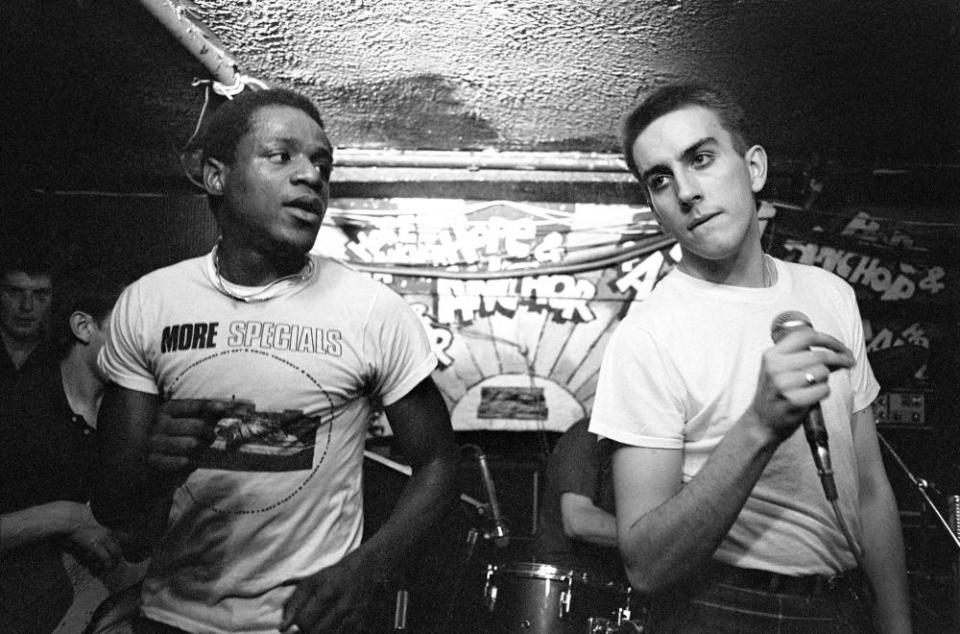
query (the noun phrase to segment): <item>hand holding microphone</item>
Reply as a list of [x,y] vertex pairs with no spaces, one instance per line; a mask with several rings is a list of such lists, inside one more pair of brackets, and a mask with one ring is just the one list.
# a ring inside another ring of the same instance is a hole
[[[852,355],[840,342],[833,338],[814,331],[809,319],[802,312],[788,311],[777,316],[771,325],[771,336],[774,343],[779,344],[793,334],[792,339],[781,346],[788,355],[784,359],[781,376],[792,376],[781,381],[797,382],[796,375],[800,375],[799,383],[783,393],[792,393],[798,407],[804,407],[810,399],[816,399],[809,408],[802,422],[807,440],[827,499],[832,501],[837,499],[828,442],[828,435],[824,422],[820,402],[830,392],[826,384],[830,371],[839,367],[850,367],[853,363]],[[812,345],[826,346],[825,359],[810,349]],[[828,364],[832,356],[840,353],[836,363]]]

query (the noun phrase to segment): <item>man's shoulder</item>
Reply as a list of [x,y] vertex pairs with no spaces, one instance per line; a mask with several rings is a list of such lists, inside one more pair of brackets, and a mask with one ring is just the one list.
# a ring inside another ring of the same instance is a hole
[[815,265],[785,261],[781,260],[779,264],[786,269],[792,280],[795,288],[800,289],[814,289],[819,293],[831,289],[836,292],[853,294],[853,290],[849,283],[838,275]]
[[355,284],[368,287],[381,284],[372,278],[367,274],[338,259],[324,255],[316,254],[311,254],[310,256],[316,266],[319,273],[319,278],[345,284]]
[[154,269],[140,276],[132,285],[151,288],[181,282],[189,276],[202,272],[206,255],[186,259]]
[[684,306],[683,296],[684,292],[684,285],[680,277],[671,273],[663,277],[645,298],[631,302],[627,315],[623,318],[622,323],[635,326],[643,325],[651,327],[660,322],[668,324],[676,317],[673,311]]
[[328,291],[334,293],[345,301],[351,302],[355,300],[391,304],[398,301],[403,301],[393,288],[365,272],[359,270],[340,260],[320,255],[311,255],[317,265],[319,286]]
[[828,281],[842,283],[846,283],[842,279],[834,273],[812,264],[801,263],[784,260],[778,260],[781,266],[785,267],[793,277],[818,281]]

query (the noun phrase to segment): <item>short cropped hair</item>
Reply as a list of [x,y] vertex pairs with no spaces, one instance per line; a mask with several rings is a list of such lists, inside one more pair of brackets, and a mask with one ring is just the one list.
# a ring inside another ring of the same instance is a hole
[[278,88],[260,90],[246,89],[235,97],[222,103],[212,115],[198,144],[201,151],[201,158],[204,163],[211,157],[231,165],[235,159],[236,149],[240,140],[250,129],[255,112],[262,108],[272,106],[287,106],[301,110],[317,123],[323,130],[324,124],[317,108],[309,98],[291,90]]
[[99,271],[81,271],[73,274],[54,290],[54,303],[51,318],[51,328],[52,340],[59,358],[65,358],[77,340],[71,329],[70,316],[77,311],[89,314],[101,328],[105,326],[107,319],[126,285],[118,276]]
[[13,246],[3,245],[3,254],[0,258],[0,275],[22,272],[32,277],[47,276],[53,281],[56,277],[60,268],[56,260],[56,255],[47,247],[35,244],[25,244],[26,240],[21,236],[22,242]]
[[624,121],[622,132],[623,153],[628,167],[637,179],[642,179],[633,156],[633,147],[638,136],[655,120],[664,115],[689,106],[699,106],[713,111],[718,117],[723,128],[731,134],[735,150],[743,155],[752,144],[752,136],[744,110],[730,95],[706,85],[694,83],[685,83],[665,86],[653,92],[631,111]]

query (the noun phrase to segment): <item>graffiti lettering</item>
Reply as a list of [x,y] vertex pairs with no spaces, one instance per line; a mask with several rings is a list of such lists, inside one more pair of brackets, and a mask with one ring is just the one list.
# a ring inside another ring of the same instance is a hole
[[613,282],[619,292],[624,293],[631,289],[635,290],[635,300],[644,300],[653,289],[664,260],[662,253],[658,251],[640,260],[632,260],[622,264],[620,269],[627,273]]
[[531,298],[532,303],[558,311],[561,320],[572,320],[577,317],[584,322],[591,321],[596,317],[586,302],[595,296],[596,288],[593,283],[583,279],[578,279],[571,275],[553,275],[549,276],[523,277],[520,292],[523,297]]
[[[635,292],[634,301],[641,301],[647,297],[662,276],[661,272],[667,267],[664,276],[674,264],[669,264],[661,251],[657,251],[640,260],[633,260],[621,264],[621,268],[626,274],[614,281],[614,287],[623,294],[632,288]],[[674,263],[680,262],[682,255],[679,243],[674,243],[667,254]]]
[[929,269],[926,276],[920,281],[919,285],[922,290],[928,291],[932,294],[936,294],[945,288],[945,285],[939,281],[945,276],[945,271],[942,267],[936,266]]
[[353,258],[367,263],[384,262],[432,266],[473,265],[486,261],[490,270],[502,270],[504,260],[532,259],[539,263],[560,262],[564,253],[564,235],[554,230],[537,242],[536,223],[530,218],[513,219],[494,217],[482,222],[450,221],[446,219],[441,227],[435,219],[416,217],[411,218],[385,217],[377,220],[378,226],[364,228],[356,233],[354,240],[348,241],[344,247]]
[[410,305],[413,311],[419,318],[428,335],[429,340],[434,353],[437,358],[440,365],[445,368],[453,364],[454,360],[447,352],[453,342],[453,333],[449,328],[439,325],[430,317],[428,308],[425,304],[419,303],[411,303]]
[[878,221],[865,212],[858,212],[848,223],[841,232],[841,235],[849,236],[866,241],[877,242],[890,246],[910,249],[914,248],[915,243],[912,237],[898,229],[894,229],[892,233],[888,236],[884,234]]
[[866,348],[867,352],[874,352],[892,347],[909,344],[929,348],[929,339],[922,325],[916,321],[897,333],[888,328],[884,328],[873,334],[870,321],[864,320],[864,331],[867,342]]
[[521,304],[550,309],[558,320],[577,320],[585,322],[595,320],[595,315],[587,303],[596,296],[596,287],[593,282],[570,275],[551,275],[547,276],[526,276],[521,278],[490,280],[459,280],[442,278],[437,280],[437,318],[440,323],[455,323],[458,319],[465,322],[471,321],[477,316],[485,316],[497,311],[511,316]]
[[917,281],[922,274],[918,268],[908,263],[897,263],[898,271],[882,265],[880,258],[811,243],[802,243],[798,241],[787,241],[784,246],[787,251],[798,254],[797,262],[815,265],[832,272],[845,279],[851,284],[864,286],[879,294],[879,299],[883,301],[901,301],[909,299],[916,295],[918,287],[932,295],[943,289],[944,285],[938,281],[945,275],[942,267],[930,267],[923,278]]

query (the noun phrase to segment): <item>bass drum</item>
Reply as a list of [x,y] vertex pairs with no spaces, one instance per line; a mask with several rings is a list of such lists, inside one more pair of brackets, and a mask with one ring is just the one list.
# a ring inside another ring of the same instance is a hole
[[630,617],[630,588],[595,575],[543,564],[519,562],[487,566],[480,631],[489,634],[598,634],[616,630],[619,624]]

